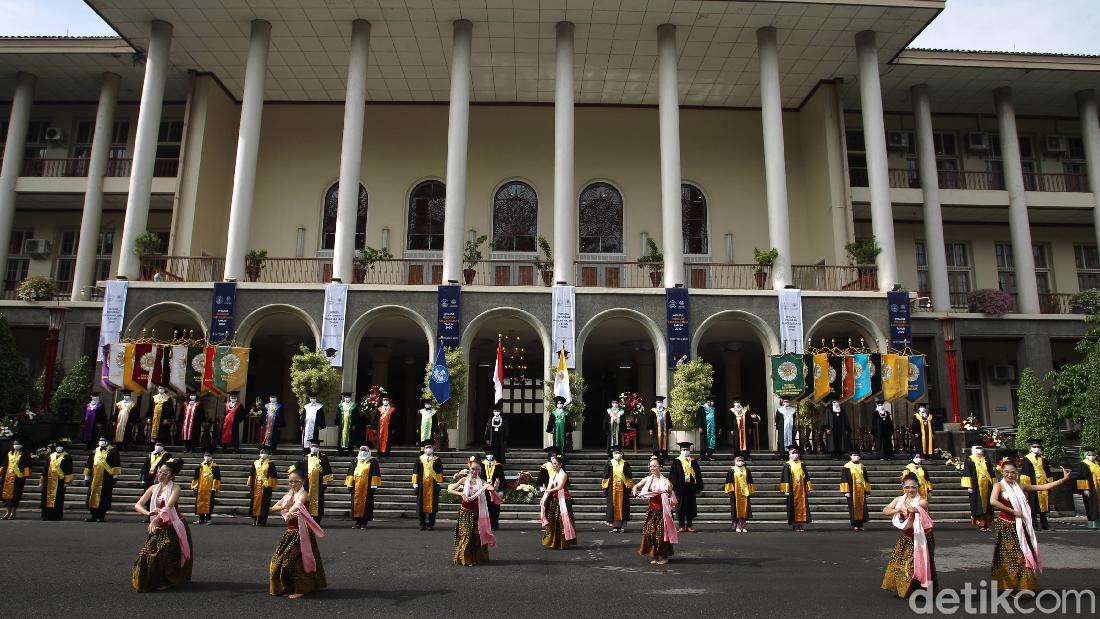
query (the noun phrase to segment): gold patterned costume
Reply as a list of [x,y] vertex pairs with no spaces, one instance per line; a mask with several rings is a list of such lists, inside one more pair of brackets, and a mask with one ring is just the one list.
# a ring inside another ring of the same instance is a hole
[[467,507],[465,503],[460,504],[455,533],[455,544],[453,560],[455,565],[472,566],[489,561],[488,547],[481,542],[478,526],[479,513],[475,500],[472,507]]
[[[133,588],[139,592],[148,592],[188,583],[191,579],[193,563],[193,554],[181,565],[181,545],[175,529],[171,524],[156,527],[154,532],[149,534],[138,554],[133,567],[132,578]],[[153,507],[153,511],[163,508],[165,500],[162,496],[156,500],[157,505]],[[190,531],[183,522],[188,545],[193,550]],[[178,516],[178,508],[175,508]]]
[[305,594],[321,590],[328,586],[317,542],[316,536],[310,536],[312,550],[317,569],[311,573],[306,573],[303,563],[297,518],[291,518],[287,523],[287,528],[280,539],[270,562],[269,569],[269,593],[274,596],[296,594]]
[[1026,562],[1015,527],[1015,522],[1010,515],[1002,513],[994,518],[993,527],[995,541],[992,568],[992,577],[997,583],[999,588],[1003,590],[1007,589],[1037,591],[1038,587],[1035,573],[1031,568],[1027,567]]
[[[915,591],[921,588],[919,582],[914,579],[914,541],[911,529],[902,532],[891,554],[890,560],[887,566],[881,586],[882,589],[896,592],[900,598],[907,598]],[[935,549],[935,542],[932,530],[926,530],[925,535],[928,545],[933,581],[933,590],[938,588],[934,559]]]

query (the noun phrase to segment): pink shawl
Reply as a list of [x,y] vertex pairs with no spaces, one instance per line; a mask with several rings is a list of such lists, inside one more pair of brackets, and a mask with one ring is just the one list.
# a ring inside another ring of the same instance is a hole
[[323,530],[310,514],[307,505],[301,502],[296,500],[295,505],[298,509],[298,513],[297,517],[303,568],[306,573],[312,573],[316,571],[316,560],[314,556],[311,541],[311,536],[314,535],[321,539],[325,535]]
[[[901,530],[909,529],[913,530],[914,548],[914,570],[913,579],[918,581],[922,587],[929,587],[932,582],[931,558],[925,530],[933,529],[933,521],[929,513],[919,505],[920,497],[909,502],[908,506],[911,510],[908,518],[902,519],[900,513],[894,514],[893,523],[895,527]],[[908,498],[903,494],[899,499],[897,504],[900,508]]]
[[476,486],[471,494],[471,477],[467,475],[462,492],[464,500],[476,499],[478,503],[478,529],[480,542],[485,546],[496,547],[496,539],[493,533],[488,513],[486,493],[490,493],[490,497],[496,504],[501,502],[493,487],[489,485],[483,480],[479,478]]
[[[568,512],[564,487],[560,487],[556,492],[559,508],[560,516],[562,520],[565,539],[569,540],[576,539],[576,533]],[[544,528],[550,524],[546,514],[546,508],[547,502],[550,498],[550,491],[546,490],[541,502],[540,515],[541,524]],[[558,480],[563,478],[565,474],[560,468],[548,482],[547,489],[551,486]]]
[[640,495],[648,499],[648,495],[657,494],[661,495],[664,530],[663,539],[671,544],[679,544],[678,535],[673,517],[673,508],[678,502],[667,478],[663,477],[656,479],[652,476],[647,477],[642,488]]
[[[180,564],[182,568],[191,557],[191,551],[185,526],[180,518],[176,506],[167,506],[167,499],[161,500],[161,487],[158,483],[154,488],[150,501],[152,509],[161,523],[172,526],[177,536],[181,551]],[[170,496],[174,486],[174,482],[170,482],[162,488],[166,496]]]
[[1024,555],[1026,566],[1036,573],[1042,573],[1043,566],[1035,531],[1033,526],[1031,509],[1026,497],[1026,493],[1018,483],[1008,484],[1003,479],[999,482],[1002,489],[1001,496],[1007,496],[1013,509],[1022,514],[1015,518],[1015,527],[1020,547]]

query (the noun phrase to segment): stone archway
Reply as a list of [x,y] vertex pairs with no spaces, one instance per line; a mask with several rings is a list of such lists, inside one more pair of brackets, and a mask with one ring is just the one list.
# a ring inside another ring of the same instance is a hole
[[137,312],[129,322],[123,333],[130,333],[132,337],[138,337],[142,330],[146,330],[150,336],[162,340],[176,339],[175,333],[181,338],[185,337],[184,332],[194,332],[194,339],[206,339],[208,332],[208,326],[200,313],[188,306],[174,301],[165,301],[150,305]]
[[[874,352],[886,352],[887,342],[885,335],[876,323],[865,316],[853,312],[837,311],[822,316],[813,323],[806,332],[811,347],[820,347],[823,339],[825,346],[832,346],[835,341],[836,348],[860,347],[861,340],[865,349]],[[869,428],[870,416],[874,406],[871,400],[860,403],[846,403],[842,405],[848,412],[849,420],[853,427],[853,433]],[[895,423],[902,423],[904,417],[895,409]]]

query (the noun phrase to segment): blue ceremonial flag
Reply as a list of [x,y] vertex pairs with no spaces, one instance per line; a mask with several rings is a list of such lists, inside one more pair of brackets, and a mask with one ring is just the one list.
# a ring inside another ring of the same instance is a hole
[[906,399],[912,403],[917,403],[923,401],[927,392],[925,359],[924,355],[910,355],[908,358],[908,389]]
[[442,405],[450,398],[451,392],[450,376],[447,368],[444,350],[442,343],[438,348],[437,355],[430,374],[428,383],[430,391],[438,404]]
[[853,354],[854,362],[854,390],[852,398],[852,402],[860,402],[866,399],[872,395],[871,378],[871,360],[869,354]]

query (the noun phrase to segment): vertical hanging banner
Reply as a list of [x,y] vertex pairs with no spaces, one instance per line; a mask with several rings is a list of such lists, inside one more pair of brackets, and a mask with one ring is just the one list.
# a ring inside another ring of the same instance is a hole
[[437,326],[437,338],[441,339],[442,347],[457,348],[460,344],[460,329],[461,325],[460,306],[461,285],[439,285],[438,291],[437,305],[438,309]]
[[909,293],[904,291],[887,292],[888,311],[889,315],[889,345],[891,349],[901,351],[907,344],[912,342],[910,312]]
[[208,341],[216,343],[222,343],[227,341],[232,335],[234,314],[236,286],[236,282],[215,282],[213,287],[210,330]]
[[325,286],[325,296],[322,321],[321,348],[332,366],[341,367],[344,344],[344,332],[348,284],[330,283]]
[[574,352],[575,340],[575,323],[576,319],[575,306],[575,286],[554,285],[552,289],[552,302],[553,306],[551,343],[555,350],[560,350],[564,341],[564,346],[566,354],[566,366],[571,369],[576,369]]
[[802,355],[792,354],[776,355],[771,357],[773,391],[778,397],[794,398],[799,397],[805,390],[806,385],[804,361]]
[[669,354],[668,369],[675,369],[676,364],[681,360],[686,361],[690,353],[690,330],[688,288],[666,288],[667,328],[667,342]]
[[803,320],[802,313],[801,289],[782,289],[778,291],[779,321],[782,353],[804,354]]
[[927,391],[925,355],[913,355],[908,357],[908,367],[907,394],[906,399],[912,403],[916,403],[924,401]]
[[124,280],[110,280],[106,282],[101,322],[97,359],[100,363],[104,360],[103,356],[104,346],[118,342],[121,338],[128,282]]
[[872,388],[871,373],[872,375],[871,355],[862,353],[852,355],[854,376],[853,381],[853,392],[851,400],[854,402],[862,402],[872,395]]

